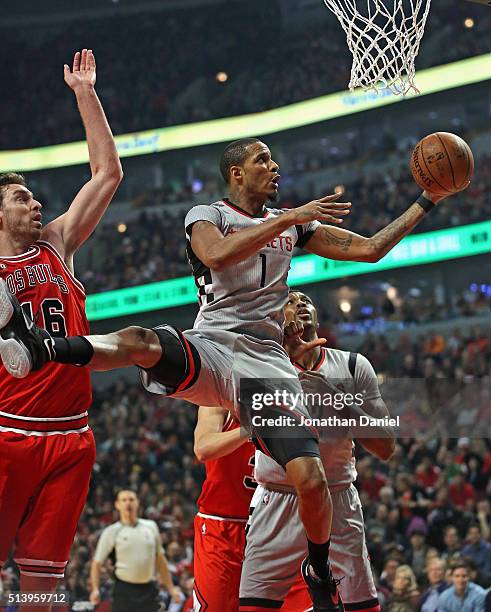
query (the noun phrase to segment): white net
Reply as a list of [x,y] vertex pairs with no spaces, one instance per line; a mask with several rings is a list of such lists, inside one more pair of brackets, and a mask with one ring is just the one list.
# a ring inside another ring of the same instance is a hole
[[348,46],[353,56],[353,61],[349,86],[351,90],[357,87],[376,90],[388,88],[396,94],[407,94],[411,89],[419,94],[414,82],[415,74],[415,61],[423,35],[431,0],[324,0],[325,4],[337,17],[346,33]]

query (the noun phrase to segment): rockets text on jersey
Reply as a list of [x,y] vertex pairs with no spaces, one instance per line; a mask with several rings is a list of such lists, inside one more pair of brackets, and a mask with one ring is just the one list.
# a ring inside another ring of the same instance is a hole
[[[50,362],[42,370],[31,372],[25,380],[21,382],[9,375],[0,364],[0,430],[57,431],[78,430],[87,427],[87,409],[91,402],[90,370]],[[85,292],[83,286],[72,274],[55,248],[47,242],[38,241],[22,254],[10,257],[0,256],[0,275],[6,282],[9,289],[17,298],[30,317],[54,336],[88,335],[89,329],[85,308]]]
[[220,270],[210,270],[194,253],[191,246],[192,225],[199,221],[206,221],[215,225],[225,237],[246,228],[255,226],[285,213],[287,209],[264,208],[261,214],[253,216],[225,199],[209,205],[199,205],[189,211],[185,220],[187,243],[187,253],[198,290],[200,309],[194,325],[196,329],[216,328],[248,334],[259,339],[270,339],[281,343],[283,331],[283,308],[288,296],[287,278],[294,247],[303,247],[319,225],[316,221],[301,225],[292,226],[273,239],[255,254],[233,265]]

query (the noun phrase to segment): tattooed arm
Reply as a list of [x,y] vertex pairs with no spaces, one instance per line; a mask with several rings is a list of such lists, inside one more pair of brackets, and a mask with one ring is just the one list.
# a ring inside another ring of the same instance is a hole
[[[418,203],[414,203],[403,214],[370,238],[364,237],[339,227],[321,225],[306,244],[306,250],[317,255],[335,260],[377,262],[383,257],[411,231],[422,220],[426,213]],[[430,194],[424,192],[425,197],[429,198]]]

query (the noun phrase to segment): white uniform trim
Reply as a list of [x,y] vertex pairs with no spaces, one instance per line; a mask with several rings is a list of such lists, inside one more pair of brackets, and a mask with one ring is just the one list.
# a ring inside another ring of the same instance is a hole
[[59,579],[63,579],[64,578],[64,574],[59,574],[41,573],[28,571],[24,571],[21,568],[20,573],[26,576],[43,577],[43,578],[50,577],[51,577]]
[[212,515],[206,514],[199,512],[198,511],[197,516],[204,518],[221,521],[227,521],[234,522],[247,523],[248,519],[230,518]]
[[4,416],[9,418],[23,420],[27,421],[50,422],[63,421],[67,421],[76,420],[88,416],[88,411],[75,415],[66,417],[41,417],[23,416],[0,411],[0,416]]
[[27,251],[18,255],[12,256],[0,256],[0,259],[8,261],[18,262],[31,259],[36,256],[40,253],[40,248],[34,245],[30,247]]
[[67,435],[73,433],[83,433],[89,430],[89,426],[87,425],[79,429],[77,429],[62,431],[33,431],[8,427],[0,426],[0,432],[10,432],[17,433],[30,436],[32,435],[36,436],[40,436],[63,435]]
[[60,562],[56,562],[45,560],[34,559],[22,558],[14,558],[15,563],[24,564],[39,566],[57,567],[62,568],[66,566],[68,561]]

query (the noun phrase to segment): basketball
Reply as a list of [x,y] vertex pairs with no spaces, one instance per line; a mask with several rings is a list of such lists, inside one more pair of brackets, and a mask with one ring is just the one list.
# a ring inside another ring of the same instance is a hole
[[444,132],[436,132],[425,137],[418,143],[411,154],[410,165],[413,178],[422,189],[437,194],[446,195],[459,192],[467,187],[473,175],[474,169],[474,158],[471,150],[465,141],[455,134]]

